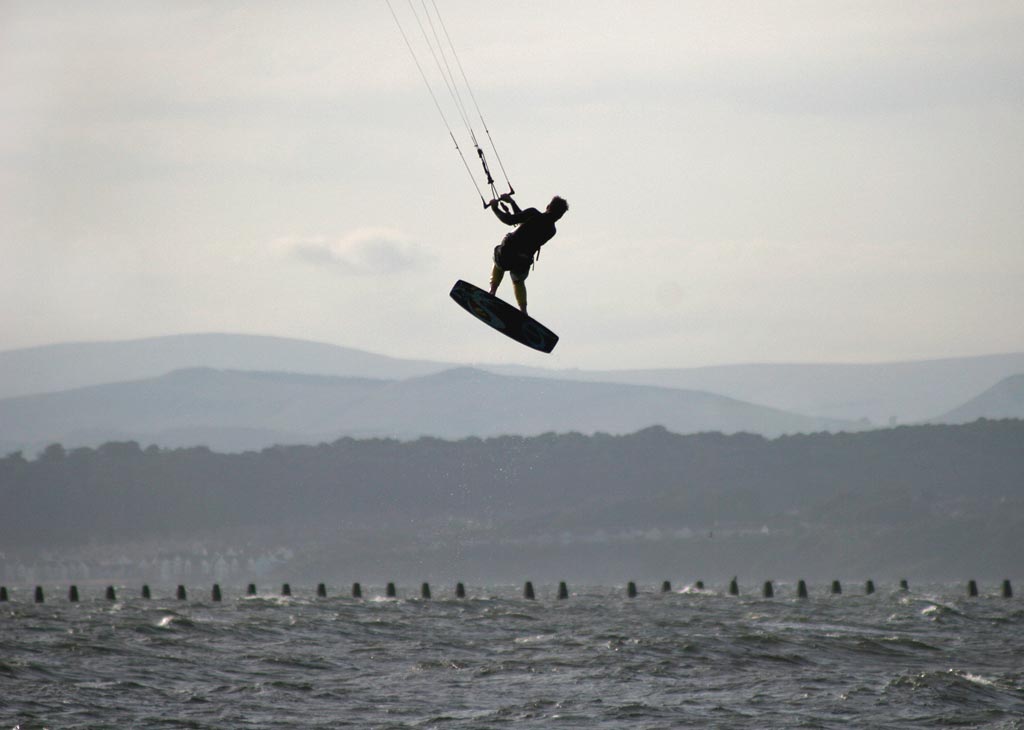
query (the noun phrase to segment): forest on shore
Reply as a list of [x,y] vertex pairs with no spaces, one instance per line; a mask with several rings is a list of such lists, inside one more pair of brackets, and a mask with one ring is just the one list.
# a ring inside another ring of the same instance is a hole
[[70,450],[54,444],[32,461],[15,452],[0,460],[0,547],[51,546],[158,535],[201,534],[230,527],[362,526],[406,521],[422,525],[457,522],[488,525],[549,524],[563,530],[704,527],[752,524],[940,524],[953,517],[996,522],[1021,515],[1024,504],[1024,420],[980,421],[960,426],[915,426],[855,433],[798,435],[771,439],[750,435],[704,434],[681,436],[656,427],[625,436],[561,434],[448,441],[424,438],[415,441],[343,439],[322,445],[277,447],[240,454],[220,454],[204,448],[164,449],[128,442]]

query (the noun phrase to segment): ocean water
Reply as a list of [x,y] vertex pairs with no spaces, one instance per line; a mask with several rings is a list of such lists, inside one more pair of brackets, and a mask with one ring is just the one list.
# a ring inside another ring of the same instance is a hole
[[121,588],[119,601],[106,601],[101,588],[82,588],[82,602],[68,603],[65,588],[48,588],[46,604],[34,604],[31,589],[17,591],[0,608],[0,728],[653,728],[1024,727],[1024,603],[992,594],[968,599],[962,585],[920,587],[904,593],[880,585],[875,595],[830,595],[819,586],[807,600],[796,599],[794,585],[776,585],[776,599],[726,595],[724,589],[662,593],[649,586],[631,600],[623,587],[572,587],[569,600],[556,600],[554,586],[537,586],[537,601],[522,599],[520,587],[467,587],[468,597],[457,601],[449,589],[435,585],[433,600],[380,598],[384,588],[364,587],[365,599],[316,598],[314,590],[296,588],[293,597],[243,597],[243,590],[225,587],[223,601],[176,601],[172,587],[154,588],[152,600],[126,596],[136,588]]

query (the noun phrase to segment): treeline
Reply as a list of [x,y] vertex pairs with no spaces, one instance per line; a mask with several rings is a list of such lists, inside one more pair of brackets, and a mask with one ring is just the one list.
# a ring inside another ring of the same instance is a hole
[[128,442],[68,451],[54,444],[33,461],[14,453],[0,460],[0,548],[31,545],[65,545],[166,534],[202,533],[229,526],[346,525],[462,519],[499,525],[542,516],[568,526],[689,525],[779,519],[843,522],[853,514],[870,521],[912,521],[954,510],[965,513],[1012,509],[1019,515],[1024,488],[1024,420],[979,421],[963,426],[918,426],[857,433],[798,435],[769,440],[758,436],[710,434],[680,436],[655,427],[626,436],[568,434],[447,441],[426,438],[414,441],[344,439],[324,445],[279,447],[241,454],[221,454],[202,448],[167,450]]

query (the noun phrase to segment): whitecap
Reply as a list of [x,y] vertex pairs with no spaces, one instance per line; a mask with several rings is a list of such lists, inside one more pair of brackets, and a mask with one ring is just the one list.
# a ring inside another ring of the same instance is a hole
[[535,635],[533,636],[522,637],[514,639],[514,643],[519,644],[528,644],[545,643],[551,641],[554,635]]
[[956,672],[958,675],[967,680],[983,686],[995,686],[995,681],[985,677],[967,672]]

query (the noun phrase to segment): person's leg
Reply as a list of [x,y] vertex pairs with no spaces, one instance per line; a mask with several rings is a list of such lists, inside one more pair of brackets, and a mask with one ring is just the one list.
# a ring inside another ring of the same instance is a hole
[[514,291],[516,300],[522,312],[525,314],[527,313],[527,294],[525,284],[523,280],[517,281],[513,280]]
[[516,300],[522,312],[525,314],[527,313],[527,294],[525,284],[525,280],[529,272],[522,274],[512,271],[511,276]]
[[495,295],[505,273],[503,269],[496,264],[494,264],[491,275],[490,284],[490,294]]

